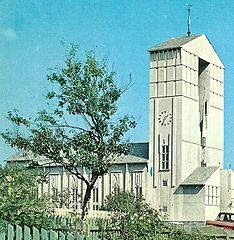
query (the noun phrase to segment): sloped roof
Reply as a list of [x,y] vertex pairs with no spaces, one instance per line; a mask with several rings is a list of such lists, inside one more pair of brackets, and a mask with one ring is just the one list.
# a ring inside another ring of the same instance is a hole
[[127,164],[142,163],[147,163],[149,158],[149,142],[139,142],[137,143],[132,143],[132,147],[130,151],[129,155],[124,156],[120,157],[122,156],[116,158],[115,164],[124,164],[129,163]]
[[139,142],[135,143],[132,143],[132,147],[129,154],[130,155],[142,158],[149,159],[149,142]]
[[194,172],[189,175],[181,184],[182,185],[204,185],[205,183],[211,176],[219,167],[217,166],[213,166],[211,167],[198,167],[198,168],[194,170]]
[[6,159],[6,162],[25,162],[35,160],[43,161],[48,160],[45,156],[36,156],[33,154],[28,152],[22,151],[18,151],[20,152],[17,152]]
[[[130,154],[128,155],[117,157],[116,158],[114,162],[114,164],[123,164],[130,163],[128,164],[141,163],[147,163],[148,159],[148,143],[134,143],[131,150]],[[18,162],[19,164],[24,162],[37,161],[44,164],[48,162],[48,163],[51,162],[49,159],[44,156],[36,156],[31,153],[20,151],[6,159],[6,162],[10,163],[14,162],[16,163]]]
[[148,159],[147,159],[140,157],[129,155],[128,155],[121,157],[121,156],[116,158],[116,162],[115,160],[114,164],[127,164],[142,163],[147,163]]
[[155,46],[148,50],[151,52],[152,51],[157,51],[167,49],[171,49],[178,48],[191,41],[200,36],[202,35],[191,35],[189,36],[185,36],[172,38]]

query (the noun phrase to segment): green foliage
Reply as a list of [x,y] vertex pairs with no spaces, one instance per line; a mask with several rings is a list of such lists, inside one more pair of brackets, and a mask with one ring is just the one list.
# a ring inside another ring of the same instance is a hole
[[203,235],[199,230],[190,232],[184,230],[184,228],[180,227],[176,226],[178,227],[172,225],[168,225],[168,230],[167,228],[168,236],[167,240],[209,240],[214,239],[214,238],[206,236]]
[[[39,112],[35,118],[25,118],[16,110],[9,112],[8,117],[13,124],[16,131],[8,130],[0,134],[4,140],[13,147],[40,156],[45,156],[53,162],[62,165],[66,170],[75,175],[86,184],[86,192],[84,195],[83,218],[91,193],[91,191],[98,177],[108,172],[113,163],[116,156],[128,154],[130,147],[129,141],[121,141],[125,133],[136,126],[135,120],[127,115],[118,118],[115,116],[118,108],[117,102],[122,94],[126,89],[122,90],[115,85],[115,71],[108,71],[106,60],[98,61],[93,52],[87,53],[86,58],[84,62],[77,57],[78,48],[73,44],[65,60],[65,64],[62,69],[56,68],[47,76],[48,80],[53,86],[53,91],[50,91],[46,96],[50,104],[50,110],[43,110]],[[87,168],[91,174],[91,179],[86,178],[77,166]]]
[[51,201],[52,203],[54,208],[68,208],[70,204],[71,198],[71,194],[69,190],[67,189],[63,190],[62,192],[58,192],[58,193],[54,195],[52,193],[51,197]]
[[[133,193],[121,191],[117,194],[110,194],[106,199],[103,209],[110,212],[110,218],[108,221],[104,220],[100,221],[99,225],[101,232],[101,236],[107,239],[118,240],[148,240],[152,239],[179,240],[207,240],[212,238],[207,237],[203,235],[198,231],[189,233],[182,228],[173,225],[165,221],[165,219],[154,209],[150,205],[145,202],[143,198],[137,198]],[[119,234],[114,234],[117,232]]]
[[38,197],[37,174],[36,172],[30,171],[30,172],[25,169],[15,166],[0,166],[0,222],[8,222],[14,224],[23,225],[47,228],[49,227],[51,222],[48,217],[48,215],[50,212],[50,204],[48,198],[44,197]]
[[[103,210],[109,211],[112,213],[110,214],[111,218],[109,224],[101,231],[105,233],[104,237],[108,239],[114,239],[118,240],[125,239],[137,239],[141,240],[146,239],[155,239],[158,233],[162,232],[164,228],[164,225],[162,221],[162,217],[160,215],[156,210],[152,208],[145,202],[143,198],[137,198],[133,193],[127,192],[119,192],[119,194],[109,195],[106,200]],[[110,229],[114,229],[119,230],[120,234],[114,237],[111,233]],[[105,227],[101,223],[101,228]]]

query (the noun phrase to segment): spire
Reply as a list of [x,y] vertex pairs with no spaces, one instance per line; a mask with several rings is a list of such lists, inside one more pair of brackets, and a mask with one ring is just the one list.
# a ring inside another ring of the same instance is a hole
[[188,13],[187,27],[188,27],[187,35],[190,36],[191,33],[190,28],[190,17],[191,9],[192,5],[188,4],[188,10],[187,8],[188,12]]

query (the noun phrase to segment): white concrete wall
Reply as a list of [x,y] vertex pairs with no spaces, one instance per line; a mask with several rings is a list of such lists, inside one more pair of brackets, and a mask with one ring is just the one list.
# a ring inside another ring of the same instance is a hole
[[201,186],[187,186],[185,187],[181,187],[179,188],[174,196],[174,221],[204,221],[205,217],[205,213],[204,194],[204,188]]
[[[144,197],[150,192],[148,188],[147,178],[148,174],[147,169],[147,165],[144,163],[140,163],[138,164],[119,164],[115,165],[111,168],[110,172],[106,174],[102,177],[99,177],[95,185],[95,191],[92,191],[91,198],[89,203],[89,207],[91,211],[98,209],[94,209],[98,204],[99,208],[104,202],[105,197],[111,193],[115,191],[116,182],[118,184],[121,190],[137,192],[137,187],[142,187],[142,193]],[[43,183],[39,185],[39,195],[45,194],[52,195],[54,191],[53,192],[53,188],[57,189],[58,194],[64,191],[69,191],[71,195],[69,208],[81,208],[81,201],[84,195],[86,187],[85,183],[78,179],[73,175],[65,171],[62,171],[62,168],[56,167],[50,167],[46,169],[48,176],[48,181]],[[77,188],[77,203],[73,202],[72,191],[73,193],[73,188]],[[90,174],[83,169],[84,174],[87,180],[90,178]],[[96,202],[97,198],[96,194],[98,194],[98,202]],[[97,191],[98,193],[94,192]]]
[[220,193],[221,183],[220,181],[221,177],[220,169],[217,169],[215,173],[209,178],[205,184],[205,221],[208,220],[215,220],[217,216],[220,211],[221,197]]

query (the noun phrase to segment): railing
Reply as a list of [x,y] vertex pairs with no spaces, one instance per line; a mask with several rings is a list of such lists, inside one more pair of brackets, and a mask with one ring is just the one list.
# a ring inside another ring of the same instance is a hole
[[70,233],[66,233],[66,234],[59,231],[48,230],[42,229],[38,229],[34,227],[31,230],[30,228],[26,226],[22,227],[21,226],[8,224],[6,229],[4,230],[2,229],[0,233],[0,240],[51,240],[99,240],[99,238],[95,237],[83,236],[79,235],[75,236]]
[[[103,233],[99,227],[100,221],[102,225],[103,224],[108,225],[109,219],[110,218],[101,218],[91,217],[86,220],[86,231],[89,237],[92,239],[98,238],[103,239],[103,235],[104,237],[107,232],[114,238],[114,237],[119,235],[122,233],[118,230],[116,229],[112,229],[106,228],[105,229]],[[213,227],[213,226],[198,227],[194,226],[194,228],[199,229],[202,233],[203,235],[208,237],[212,237],[212,239],[225,240],[234,240],[234,231],[227,231],[222,228]],[[55,222],[59,223],[64,222],[64,224],[72,224],[73,218],[55,217]],[[157,233],[155,236],[155,240],[162,239],[170,239],[170,235],[169,231],[164,233]],[[189,231],[189,229],[187,229],[188,233],[191,231],[191,227]]]
[[[0,230],[0,240],[100,240],[104,240],[103,236],[108,232],[113,238],[121,235],[121,231],[114,229],[104,230],[104,232],[101,231],[98,225],[98,221],[100,224],[100,219],[95,218],[87,219],[86,228],[86,232],[87,236],[78,235],[74,236],[73,234],[60,231],[60,229],[52,230],[38,229],[34,227],[32,229],[26,226],[20,227],[22,226],[8,224],[5,229]],[[204,236],[210,237],[217,240],[234,240],[234,231],[227,231],[221,228],[210,226],[200,228],[200,230]],[[155,240],[170,239],[170,233],[168,232],[166,233],[159,233],[155,234],[154,238]],[[73,223],[74,220],[70,218],[64,218],[56,217],[57,223],[62,223],[63,221],[64,225]],[[108,219],[106,219],[104,224],[108,224]]]

